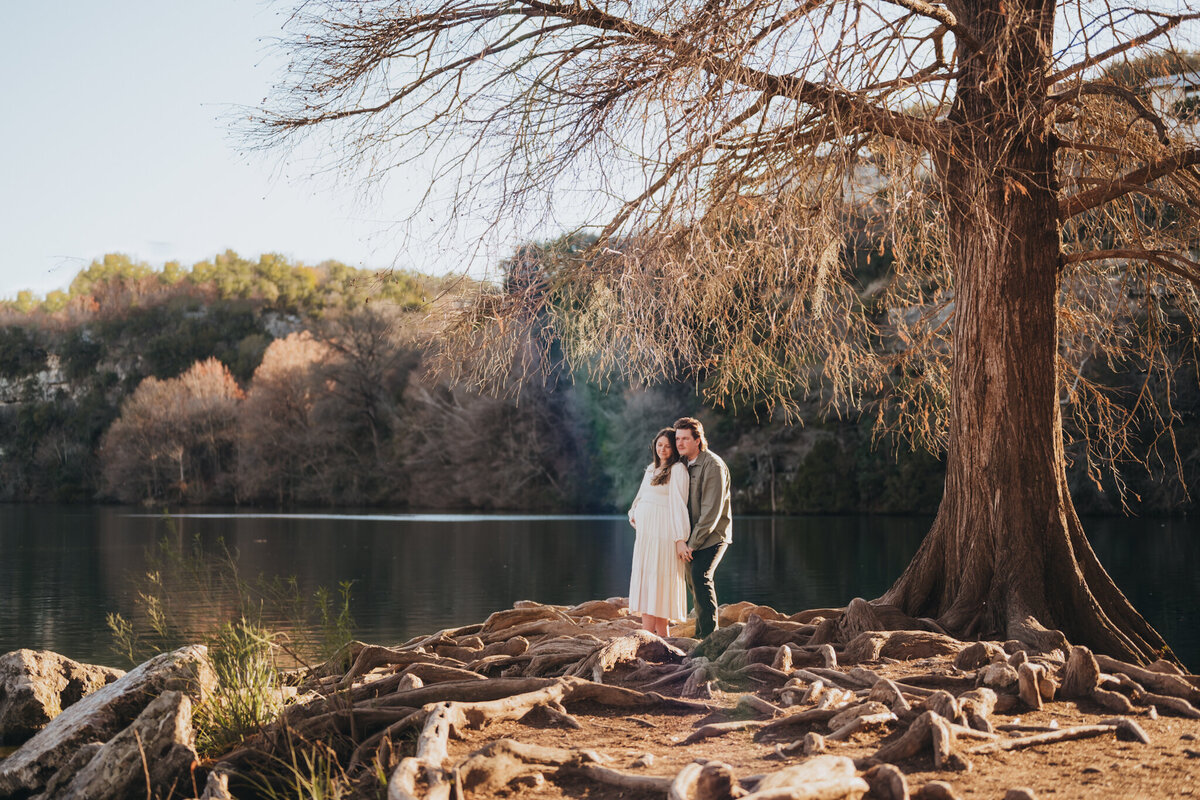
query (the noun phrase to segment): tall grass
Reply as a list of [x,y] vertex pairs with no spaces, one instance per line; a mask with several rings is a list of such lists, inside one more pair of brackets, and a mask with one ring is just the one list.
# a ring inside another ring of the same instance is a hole
[[276,720],[283,704],[271,633],[242,618],[236,622],[222,624],[209,638],[209,659],[218,680],[217,689],[197,706],[193,720],[195,726],[197,751],[203,756],[219,755]]
[[[147,555],[148,568],[137,587],[136,612],[127,618],[116,612],[107,615],[115,652],[132,666],[159,652],[194,643],[206,644],[218,684],[214,693],[197,704],[194,715],[197,749],[204,756],[218,756],[276,720],[283,707],[285,669],[297,666],[314,666],[342,650],[352,637],[351,582],[343,580],[334,592],[322,586],[311,592],[303,590],[296,578],[259,575],[249,581],[239,572],[237,555],[219,539],[214,546],[195,537],[188,547],[180,546],[174,520],[167,518],[169,531]],[[319,786],[332,786],[323,762],[305,755],[291,764]],[[322,789],[311,797],[336,797]]]
[[334,591],[322,586],[311,591],[303,589],[295,577],[257,575],[250,579],[240,574],[237,551],[230,550],[222,539],[206,544],[198,535],[186,546],[176,543],[181,540],[172,518],[167,517],[168,532],[146,555],[148,567],[137,588],[135,612],[128,618],[114,611],[107,616],[115,653],[132,666],[159,652],[192,643],[210,643],[227,625],[271,632],[272,651],[277,667],[310,666],[328,659],[352,639],[354,625],[351,613],[351,581],[342,581]]

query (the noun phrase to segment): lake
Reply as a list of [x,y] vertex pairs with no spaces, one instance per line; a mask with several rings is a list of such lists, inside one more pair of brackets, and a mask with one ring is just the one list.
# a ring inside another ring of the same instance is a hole
[[[626,594],[634,534],[622,516],[482,516],[464,515],[190,513],[170,518],[120,506],[0,506],[0,653],[21,647],[53,650],[85,662],[119,664],[104,617],[111,611],[134,617],[148,564],[165,540],[172,549],[220,554],[222,542],[235,556],[240,576],[294,577],[302,593],[352,580],[351,605],[357,639],[388,645],[441,628],[477,622],[523,598],[561,605]],[[716,576],[720,602],[747,600],[787,612],[845,604],[851,597],[878,597],[900,573],[929,527],[930,518],[868,516],[736,517],[734,542]],[[1191,519],[1085,519],[1088,534],[1101,560],[1133,602],[1193,670],[1200,665],[1200,629],[1194,614],[1200,603],[1200,523]],[[180,582],[175,595],[198,615],[218,614],[222,599]]]

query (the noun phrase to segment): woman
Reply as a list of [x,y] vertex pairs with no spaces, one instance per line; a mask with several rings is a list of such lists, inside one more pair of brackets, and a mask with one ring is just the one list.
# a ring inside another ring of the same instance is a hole
[[652,445],[653,463],[646,468],[641,485],[629,513],[629,519],[636,532],[629,596],[629,609],[642,614],[643,628],[659,636],[668,636],[668,623],[686,618],[686,598],[684,564],[679,554],[681,548],[685,549],[689,533],[689,520],[687,506],[689,479],[687,467],[682,463],[676,449],[673,428],[663,428],[654,438]]

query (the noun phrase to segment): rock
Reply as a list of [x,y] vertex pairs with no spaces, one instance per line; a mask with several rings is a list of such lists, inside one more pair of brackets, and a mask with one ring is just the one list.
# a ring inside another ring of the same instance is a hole
[[951,784],[943,781],[930,781],[923,786],[914,796],[914,800],[960,800],[959,796],[955,793]]
[[48,800],[59,797],[62,791],[67,787],[78,772],[88,765],[97,752],[103,748],[104,742],[90,742],[80,747],[52,777],[46,785],[42,794],[36,796],[33,800]]
[[85,665],[53,652],[19,649],[0,656],[0,744],[15,745],[28,740],[65,709],[81,699],[124,675],[124,671],[102,666]]
[[168,690],[183,691],[193,698],[201,699],[211,692],[216,680],[207,658],[207,648],[193,645],[152,658],[116,681],[88,695],[65,710],[15,752],[0,763],[0,797],[17,796],[35,793],[63,766],[77,749],[88,742],[107,741],[127,727],[155,697]]
[[417,675],[409,673],[402,675],[397,685],[397,691],[403,691],[413,689],[422,688],[424,684],[423,680]]
[[631,764],[631,767],[640,769],[650,767],[654,765],[656,758],[654,754],[649,752],[646,752],[637,757]]
[[995,663],[987,666],[980,671],[978,678],[980,684],[986,686],[1000,688],[1008,687],[1018,683],[1019,677],[1017,671],[1006,663]]
[[1004,800],[1036,800],[1036,795],[1032,789],[1025,787],[1015,787],[1009,789],[1004,796]]
[[991,662],[994,657],[1003,654],[1003,647],[993,642],[978,641],[969,645],[959,652],[954,663],[957,668],[965,670],[973,670],[984,666]]
[[802,745],[804,754],[809,757],[822,754],[826,752],[826,745],[825,738],[821,735],[815,732],[810,731],[803,736]]
[[908,800],[909,792],[906,778],[898,768],[890,764],[880,764],[872,767],[865,772],[863,777],[870,787],[870,797],[874,800]]
[[54,800],[121,800],[146,794],[164,797],[169,795],[173,787],[181,787],[192,763],[197,759],[191,722],[192,702],[180,691],[166,691],[147,706],[134,722],[97,750],[86,766],[76,772],[67,785],[54,795]]

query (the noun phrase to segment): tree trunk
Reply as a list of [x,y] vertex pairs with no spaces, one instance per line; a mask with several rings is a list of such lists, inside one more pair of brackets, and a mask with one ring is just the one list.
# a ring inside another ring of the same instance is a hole
[[1006,7],[996,0],[952,4],[959,19],[982,45],[976,56],[963,55],[955,105],[947,121],[952,137],[938,165],[938,180],[951,208],[949,234],[955,271],[953,355],[947,470],[944,497],[932,528],[904,574],[881,599],[915,616],[930,616],[959,637],[1015,638],[1038,646],[1062,646],[1061,636],[1100,652],[1144,660],[1165,653],[1163,640],[1129,603],[1099,563],[1084,534],[1068,493],[1057,382],[1057,312],[1062,262],[1057,224],[1058,202],[1052,136],[1044,114],[1035,112],[1045,103],[1045,89],[1032,76],[1048,74],[1053,3],[1043,0],[1044,8]]

